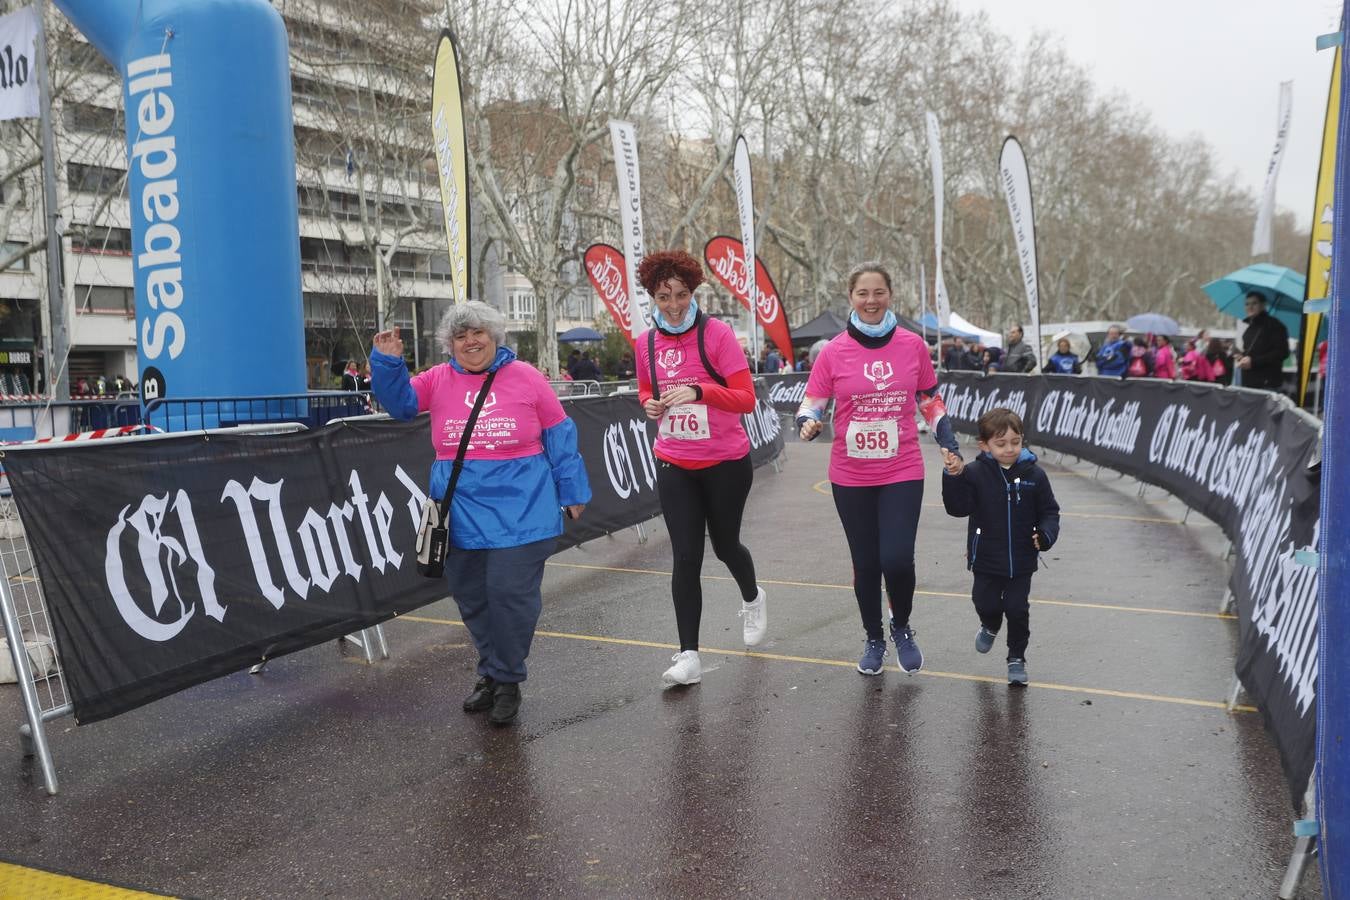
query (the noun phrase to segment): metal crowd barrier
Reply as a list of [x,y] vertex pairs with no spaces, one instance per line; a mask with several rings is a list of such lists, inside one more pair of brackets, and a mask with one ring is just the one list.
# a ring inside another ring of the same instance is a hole
[[[65,690],[64,676],[42,587],[23,527],[6,480],[0,474],[0,614],[22,700],[25,721],[19,727],[21,747],[25,757],[37,756],[47,794],[55,795],[59,788],[54,762],[46,738],[44,723],[74,713]],[[308,430],[303,422],[243,423],[233,427],[184,432],[138,435],[114,438],[118,444],[217,434],[275,434]],[[339,639],[361,648],[368,663],[374,663],[377,651],[384,660],[390,656],[382,624]],[[251,675],[262,672],[265,662],[250,668]],[[24,448],[28,452],[44,448]],[[60,442],[44,446],[59,447]]]

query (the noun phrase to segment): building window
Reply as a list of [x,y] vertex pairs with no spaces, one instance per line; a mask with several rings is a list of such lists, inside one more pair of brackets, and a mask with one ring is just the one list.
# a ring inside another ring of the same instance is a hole
[[536,310],[536,297],[530,292],[509,292],[508,297],[508,319],[515,321],[528,321],[534,318]]
[[135,311],[134,290],[130,288],[76,284],[75,289],[75,301],[79,312],[84,313],[108,315],[133,315]]
[[92,225],[72,233],[72,248],[73,252],[111,255],[130,256],[132,251],[132,239],[130,229]]
[[[0,251],[0,260],[7,259],[14,254],[20,252],[28,246],[24,241],[5,241]],[[4,271],[29,271],[31,256],[24,256],[8,266]]]
[[80,103],[65,103],[62,110],[64,124],[67,130],[98,133],[121,133],[125,131],[125,123],[121,111]]
[[125,175],[123,170],[105,167],[73,163],[67,163],[69,189],[73,191],[100,194],[120,191],[121,182]]

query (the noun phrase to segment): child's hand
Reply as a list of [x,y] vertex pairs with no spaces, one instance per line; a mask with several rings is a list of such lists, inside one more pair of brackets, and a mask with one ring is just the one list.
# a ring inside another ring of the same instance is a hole
[[958,476],[962,473],[965,464],[963,459],[945,448],[941,448],[943,459],[944,467],[947,473],[954,476]]
[[820,421],[812,420],[807,420],[803,424],[799,432],[800,439],[804,441],[812,441],[823,431],[823,425]]
[[1042,547],[1041,536],[1039,530],[1033,530],[1033,543],[1037,551],[1042,551],[1046,548]]

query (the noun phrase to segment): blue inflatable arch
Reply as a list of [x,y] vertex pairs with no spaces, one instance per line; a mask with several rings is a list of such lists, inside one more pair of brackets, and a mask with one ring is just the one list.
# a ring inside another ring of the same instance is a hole
[[121,74],[126,117],[130,208],[142,397],[256,396],[301,393],[306,390],[294,149],[287,39],[281,16],[264,0],[56,0],[56,4]]

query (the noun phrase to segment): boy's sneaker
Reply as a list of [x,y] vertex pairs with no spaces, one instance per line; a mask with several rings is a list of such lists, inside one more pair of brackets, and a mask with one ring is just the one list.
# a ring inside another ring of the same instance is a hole
[[867,639],[865,645],[863,654],[857,666],[859,672],[866,675],[879,675],[883,670],[885,657],[887,653],[886,643],[884,639]]
[[998,632],[990,631],[982,625],[976,635],[975,646],[978,653],[984,654],[989,652],[993,645]]
[[743,636],[744,644],[748,647],[756,647],[764,641],[767,631],[767,621],[766,594],[762,588],[758,588],[756,599],[750,602],[743,602],[741,610],[739,614],[743,620]]
[[673,665],[663,673],[662,680],[666,686],[695,684],[701,682],[701,663],[697,651],[683,651],[676,654],[672,657]]
[[900,671],[911,674],[920,670],[923,664],[923,656],[914,639],[915,630],[907,626],[902,629],[897,629],[893,621],[890,625],[890,633],[892,641],[896,644],[897,661]]
[[1008,681],[1009,685],[1024,686],[1028,685],[1028,677],[1025,660],[1018,658],[1008,660]]

